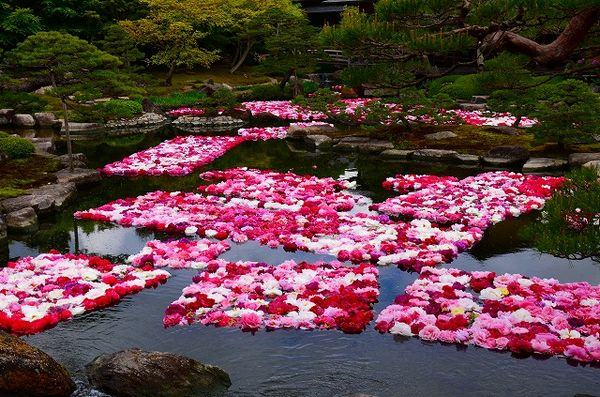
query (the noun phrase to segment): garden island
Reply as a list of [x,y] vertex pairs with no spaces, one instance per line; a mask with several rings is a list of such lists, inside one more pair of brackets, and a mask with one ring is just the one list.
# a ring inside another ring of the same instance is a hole
[[480,395],[599,396],[600,392],[600,3],[596,0],[421,0],[0,0],[0,395],[46,397],[325,396],[356,397]]

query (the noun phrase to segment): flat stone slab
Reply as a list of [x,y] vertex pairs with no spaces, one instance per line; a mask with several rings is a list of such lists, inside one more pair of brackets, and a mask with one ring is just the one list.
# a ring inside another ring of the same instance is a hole
[[76,185],[73,183],[59,183],[55,184],[47,185],[32,189],[28,191],[31,195],[36,196],[46,196],[52,199],[54,207],[59,208],[63,206],[76,192]]
[[452,150],[434,149],[422,149],[413,152],[412,158],[416,160],[431,161],[456,161],[458,154],[458,152]]
[[82,168],[75,168],[72,172],[67,168],[57,172],[56,175],[59,183],[73,183],[78,186],[92,183],[97,182],[101,180],[101,175],[99,171],[90,169]]
[[20,210],[12,212],[7,214],[6,219],[6,224],[9,230],[20,231],[24,231],[29,230],[33,228],[37,225],[38,221],[37,215],[35,211],[32,207],[27,207]]
[[580,166],[592,161],[595,161],[600,160],[600,153],[574,153],[569,156],[569,163],[574,166]]
[[[96,123],[85,123],[69,122],[70,133],[71,132],[77,132],[96,131],[101,129],[104,128],[104,125]],[[61,132],[65,132],[64,120],[60,120],[62,126],[61,128]]]
[[519,162],[516,162],[512,159],[497,157],[484,156],[482,159],[484,164],[493,166],[502,167],[513,167],[519,164]]
[[456,157],[457,161],[463,164],[473,165],[477,165],[481,163],[481,157],[476,155],[464,154],[458,154]]
[[550,158],[531,158],[523,165],[523,171],[537,171],[554,170],[561,169],[567,166],[569,164],[566,160]]
[[378,154],[386,150],[393,149],[394,147],[392,143],[388,141],[380,140],[371,140],[365,137],[347,137],[349,138],[344,138],[337,144],[333,147],[337,150],[346,151],[350,151],[362,153]]
[[291,124],[288,130],[288,136],[293,138],[298,137],[303,137],[311,135],[323,135],[329,133],[337,132],[337,128],[333,126],[328,124],[318,125],[311,125]]
[[423,137],[427,140],[430,140],[435,141],[454,138],[458,136],[458,135],[451,131],[442,131],[434,133],[428,134],[427,134]]
[[400,159],[405,160],[410,158],[414,152],[413,150],[387,149],[389,150],[382,151],[381,156],[388,158],[395,159]]

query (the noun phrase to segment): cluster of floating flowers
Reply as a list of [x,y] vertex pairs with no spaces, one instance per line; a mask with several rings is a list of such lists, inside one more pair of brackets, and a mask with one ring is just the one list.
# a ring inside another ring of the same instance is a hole
[[[477,126],[513,126],[517,120],[517,117],[513,116],[509,113],[494,113],[477,111],[457,110],[450,110],[467,124]],[[529,128],[535,126],[539,122],[535,119],[531,119],[526,117],[522,117],[519,122],[519,127],[524,127]]]
[[221,156],[234,147],[245,141],[245,138],[238,136],[181,136],[164,142],[156,146],[133,154],[119,161],[107,165],[101,170],[105,174],[111,176],[115,175],[122,176],[157,176],[161,175],[180,176],[189,174],[198,168],[210,163]]
[[[243,108],[249,111],[256,117],[273,117],[284,120],[324,120],[329,117],[324,113],[306,109],[289,101],[254,101],[242,103]],[[439,113],[448,115],[451,123],[459,120],[469,125],[482,126],[513,126],[517,118],[507,113],[501,113],[460,110],[443,110]],[[335,115],[345,114],[354,118],[356,122],[364,121],[367,116],[367,105],[380,100],[376,98],[341,99],[337,105],[331,105],[329,111]],[[408,120],[418,120],[425,123],[437,123],[435,119],[426,115],[416,116],[410,113],[406,116]],[[531,127],[538,123],[537,120],[521,117],[519,127]],[[385,105],[389,108],[391,114],[402,111],[399,104],[390,103]]]
[[[373,208],[389,215],[399,216],[400,215],[416,219],[426,219],[438,223],[459,223],[483,229],[511,217],[515,217],[532,211],[541,209],[554,192],[562,186],[566,180],[564,177],[548,177],[501,171],[480,174],[457,181],[449,178],[429,185],[423,189],[403,195],[390,198],[382,203],[373,205]],[[403,185],[402,177],[398,176],[393,183],[399,186]],[[406,183],[407,187],[412,181],[410,176]]]
[[265,141],[272,139],[283,139],[287,136],[288,132],[288,127],[253,127],[251,128],[243,128],[238,130],[238,135],[248,140],[256,141],[261,140]]
[[155,270],[152,266],[135,267],[127,265],[116,265],[105,259],[93,256],[66,254],[64,255],[54,252],[33,257],[22,258],[16,262],[11,262],[0,271],[0,328],[19,335],[37,333],[43,331],[84,312],[100,309],[118,302],[124,296],[137,293],[145,288],[155,287],[165,282],[170,275],[164,270]]
[[213,184],[199,186],[198,191],[212,195],[223,195],[229,197],[236,197],[258,201],[260,207],[271,209],[280,209],[299,210],[303,206],[317,207],[325,205],[330,206],[338,211],[348,211],[354,208],[357,201],[364,205],[368,200],[365,196],[351,195],[343,190],[355,188],[355,182],[336,180],[332,178],[320,178],[308,175],[300,175],[290,172],[284,173],[239,167],[222,171],[209,171],[200,175],[201,178]]
[[169,115],[173,117],[188,116],[201,116],[205,114],[205,109],[186,107],[182,107],[168,112],[168,116]]
[[76,218],[100,221],[114,222],[124,226],[144,227],[159,231],[193,234],[222,240],[229,238],[238,243],[253,240],[273,248],[281,246],[288,251],[299,250],[334,255],[343,261],[350,260],[356,263],[370,261],[383,265],[396,264],[405,269],[417,270],[426,265],[434,265],[452,260],[459,253],[469,248],[482,237],[482,230],[461,225],[438,227],[425,220],[414,220],[410,222],[391,221],[388,216],[359,213],[352,214],[337,211],[327,205],[315,206],[302,206],[298,211],[259,208],[259,200],[210,196],[191,193],[155,191],[135,198],[120,199],[97,208],[75,213]]
[[451,176],[441,176],[417,174],[401,174],[387,178],[382,184],[383,187],[388,190],[392,190],[403,194],[412,191],[422,189],[430,185],[447,182],[458,182],[458,178]]
[[148,242],[140,253],[133,255],[128,258],[128,262],[138,267],[151,266],[159,268],[163,267],[167,267],[175,269],[198,269],[202,268],[206,262],[217,259],[219,255],[230,249],[230,245],[226,242],[222,241],[211,241],[206,239],[192,240],[186,238],[164,242],[155,239]]
[[276,266],[261,263],[245,262],[230,262],[216,260],[207,263],[205,270],[193,278],[193,284],[183,289],[183,295],[167,308],[163,322],[165,326],[186,325],[197,323],[222,327],[238,327],[245,331],[254,331],[264,328],[268,330],[287,328],[310,330],[315,329],[338,329],[348,333],[361,333],[373,318],[372,305],[377,302],[379,294],[378,271],[376,267],[366,264],[355,267],[346,267],[336,262],[311,264],[288,261]]
[[381,332],[409,336],[418,336],[423,340],[475,345],[489,349],[508,350],[517,353],[538,353],[548,355],[561,355],[583,362],[600,361],[600,287],[583,282],[562,284],[553,279],[528,278],[517,274],[496,275],[492,272],[469,272],[453,269],[424,268],[417,280],[405,290],[405,294],[397,297],[394,303],[382,311],[376,321],[376,328]]

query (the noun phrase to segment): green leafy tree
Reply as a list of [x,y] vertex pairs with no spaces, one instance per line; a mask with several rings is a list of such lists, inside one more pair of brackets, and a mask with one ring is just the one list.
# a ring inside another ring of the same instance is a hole
[[217,4],[214,0],[208,0],[204,2],[167,0],[143,0],[150,10],[148,16],[142,19],[121,21],[120,25],[129,33],[136,43],[146,46],[153,52],[149,59],[150,63],[157,66],[165,66],[168,70],[165,81],[165,85],[171,85],[174,72],[179,67],[191,68],[195,66],[201,66],[208,67],[219,59],[218,51],[201,48],[201,42],[207,36],[210,25],[226,23],[216,17],[223,17],[223,11],[216,8]]
[[60,99],[62,105],[66,138],[71,170],[73,169],[72,150],[68,113],[68,102],[70,98],[85,91],[88,84],[96,77],[93,73],[102,70],[116,67],[121,64],[118,58],[103,51],[83,40],[68,34],[57,32],[41,32],[29,37],[21,43],[11,52],[10,57],[15,65],[23,71],[48,78],[51,82],[53,89],[50,93]]
[[591,59],[598,54],[597,20],[600,15],[600,5],[597,0],[528,1],[520,0],[497,1],[379,0],[375,5],[375,12],[371,15],[361,12],[355,8],[345,10],[340,24],[324,28],[321,37],[326,46],[342,50],[351,63],[362,64],[392,63],[400,65],[407,73],[403,82],[395,82],[395,86],[417,85],[427,80],[444,76],[466,66],[483,68],[486,60],[506,50],[526,56],[533,64],[550,66],[567,62],[576,56]]
[[537,138],[541,141],[553,141],[558,143],[561,148],[569,143],[590,141],[593,135],[600,133],[600,95],[592,91],[588,85],[578,80],[570,79],[553,84],[547,84],[540,86],[538,90],[539,100],[535,108],[534,115],[538,117],[540,122],[534,129]]
[[144,58],[144,53],[138,48],[136,43],[128,32],[124,28],[117,24],[113,24],[108,26],[105,30],[105,34],[102,40],[97,42],[99,48],[108,53],[116,56],[120,58],[126,67],[128,67]]
[[12,9],[7,3],[0,3],[0,47],[11,48],[18,43],[30,35],[38,32],[42,30],[43,26],[41,18],[34,14],[32,10],[28,8],[16,8]]

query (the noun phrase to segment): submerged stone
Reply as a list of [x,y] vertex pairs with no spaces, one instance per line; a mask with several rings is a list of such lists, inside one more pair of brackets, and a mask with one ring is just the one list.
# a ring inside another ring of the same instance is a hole
[[179,397],[206,396],[213,392],[221,391],[232,385],[229,375],[221,369],[215,366],[206,365],[190,358],[169,353],[143,351],[139,349],[129,349],[123,351],[99,356],[86,366],[86,371],[89,382],[96,388],[117,397]]

